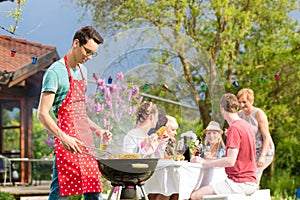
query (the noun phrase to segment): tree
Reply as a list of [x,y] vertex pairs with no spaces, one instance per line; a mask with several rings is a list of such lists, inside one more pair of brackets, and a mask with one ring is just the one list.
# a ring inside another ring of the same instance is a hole
[[34,158],[38,159],[43,158],[51,158],[53,157],[53,153],[54,141],[52,134],[49,133],[49,135],[41,123],[38,121],[37,117],[37,113],[36,109],[33,113],[33,124],[34,128],[33,137],[33,146]]
[[[145,25],[154,26],[160,28],[167,27],[174,30],[176,41],[180,41],[179,36],[183,33],[193,39],[195,43],[204,48],[210,55],[213,61],[222,72],[227,81],[231,81],[233,74],[242,79],[245,73],[250,74],[256,71],[256,67],[260,67],[260,71],[267,70],[272,72],[280,59],[276,59],[276,55],[296,50],[295,47],[288,45],[296,41],[296,24],[287,14],[298,6],[294,1],[278,1],[276,5],[270,1],[225,1],[221,0],[213,1],[191,1],[187,0],[159,1],[139,1],[135,0],[125,1],[113,0],[115,1],[77,0],[77,4],[92,13],[95,25],[101,27],[105,32],[110,33],[134,27],[137,28]],[[202,102],[199,98],[198,92],[194,91],[194,98],[198,104],[202,119],[205,123],[202,125],[206,126],[210,120],[209,111],[209,101]],[[190,73],[191,71],[188,61],[177,48],[177,55],[180,59],[185,73],[186,78],[191,85],[193,90],[196,90],[194,81]],[[279,48],[271,48],[275,43]],[[289,50],[285,49],[287,45],[290,46]],[[209,72],[212,69],[205,69]],[[256,51],[259,47],[260,51]]]
[[[14,21],[14,25],[12,25],[8,28],[0,25],[0,28],[12,34],[16,34],[15,33],[18,27],[18,22],[23,19],[21,18],[22,12],[22,7],[25,6],[25,0],[17,0],[16,2],[16,6],[14,10],[12,11],[8,11],[8,17],[12,18]],[[7,1],[15,2],[13,1],[15,0],[0,0],[0,3]]]
[[[299,23],[287,15],[294,10],[299,10],[299,1],[291,0],[279,0],[275,2],[270,0],[257,0],[253,1],[245,0],[234,1],[230,0],[158,0],[154,1],[138,0],[129,0],[125,1],[115,0],[110,1],[98,0],[76,0],[77,5],[85,10],[82,14],[92,13],[95,25],[101,28],[106,34],[113,34],[118,31],[145,26],[156,27],[160,29],[167,27],[173,30],[175,41],[180,43],[180,36],[186,35],[192,39],[196,46],[200,46],[208,52],[216,66],[221,71],[221,75],[225,80],[224,85],[227,92],[236,93],[242,87],[250,87],[256,92],[255,105],[265,110],[269,118],[271,131],[276,144],[278,161],[275,167],[288,167],[291,175],[295,177],[299,176],[299,160],[295,159],[287,160],[286,145],[294,141],[299,141],[298,124],[299,126],[299,115],[300,93],[299,70],[300,50]],[[204,128],[210,120],[210,97],[204,101],[200,101],[195,85],[199,83],[198,77],[192,76],[192,68],[188,61],[178,49],[174,49],[181,62],[186,79],[190,84],[201,115]],[[214,85],[215,77],[211,76],[211,85],[206,92],[207,96],[215,91]],[[300,146],[298,142],[287,151],[291,152]],[[213,75],[214,71],[204,66],[207,72]],[[238,83],[233,86],[232,81]],[[290,180],[298,180],[293,178]]]

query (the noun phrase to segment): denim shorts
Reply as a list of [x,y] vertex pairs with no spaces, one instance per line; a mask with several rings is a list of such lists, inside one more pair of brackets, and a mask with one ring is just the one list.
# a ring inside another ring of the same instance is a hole
[[[58,173],[56,167],[56,158],[54,158],[54,163],[53,167],[52,180],[50,187],[50,191],[49,195],[48,200],[66,200],[69,198],[66,196],[60,196],[59,186],[58,179]],[[85,193],[87,194],[83,194],[85,200],[103,200],[102,195],[101,193]]]

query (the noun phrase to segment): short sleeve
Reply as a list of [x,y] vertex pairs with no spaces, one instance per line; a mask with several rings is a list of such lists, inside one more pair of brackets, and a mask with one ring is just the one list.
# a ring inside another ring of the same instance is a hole
[[235,126],[230,127],[227,131],[226,146],[228,148],[239,148],[240,146],[241,141],[240,141],[241,139],[240,134],[238,130]]
[[58,77],[55,71],[51,70],[47,70],[45,74],[43,79],[42,92],[52,92],[57,93],[58,87]]

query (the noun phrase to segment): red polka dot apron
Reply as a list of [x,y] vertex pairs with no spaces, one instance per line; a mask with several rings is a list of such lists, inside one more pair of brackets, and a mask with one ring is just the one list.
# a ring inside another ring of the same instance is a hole
[[[60,189],[60,196],[67,196],[86,193],[102,192],[101,181],[101,173],[100,173],[97,160],[93,157],[85,154],[75,154],[65,149],[58,138],[55,138],[56,165],[58,173],[58,178]],[[67,58],[65,55],[64,59],[68,72],[70,84],[70,88],[58,111],[58,127],[67,134],[84,142],[85,145],[94,146],[93,136],[88,122],[88,118],[86,112],[85,98],[86,82],[82,74],[83,80],[74,80],[71,74],[70,69],[67,64]]]

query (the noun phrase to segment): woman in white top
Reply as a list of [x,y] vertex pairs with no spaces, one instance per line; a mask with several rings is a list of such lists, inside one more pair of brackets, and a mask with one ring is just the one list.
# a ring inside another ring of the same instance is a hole
[[253,106],[254,102],[254,93],[252,89],[244,88],[238,92],[237,96],[241,110],[239,112],[239,116],[246,121],[251,124],[254,130],[256,137],[256,158],[257,168],[256,173],[257,179],[259,184],[264,168],[265,169],[271,164],[274,157],[275,147],[269,131],[269,126],[267,117],[263,110],[259,108]]
[[148,136],[147,134],[151,128],[155,128],[156,124],[158,120],[158,110],[157,105],[151,102],[144,102],[138,109],[136,115],[136,128],[135,128],[131,130],[125,135],[123,143],[123,152],[126,153],[138,153],[142,155],[149,155],[155,151],[155,150],[152,144],[156,138],[156,134],[153,134],[153,136]]

